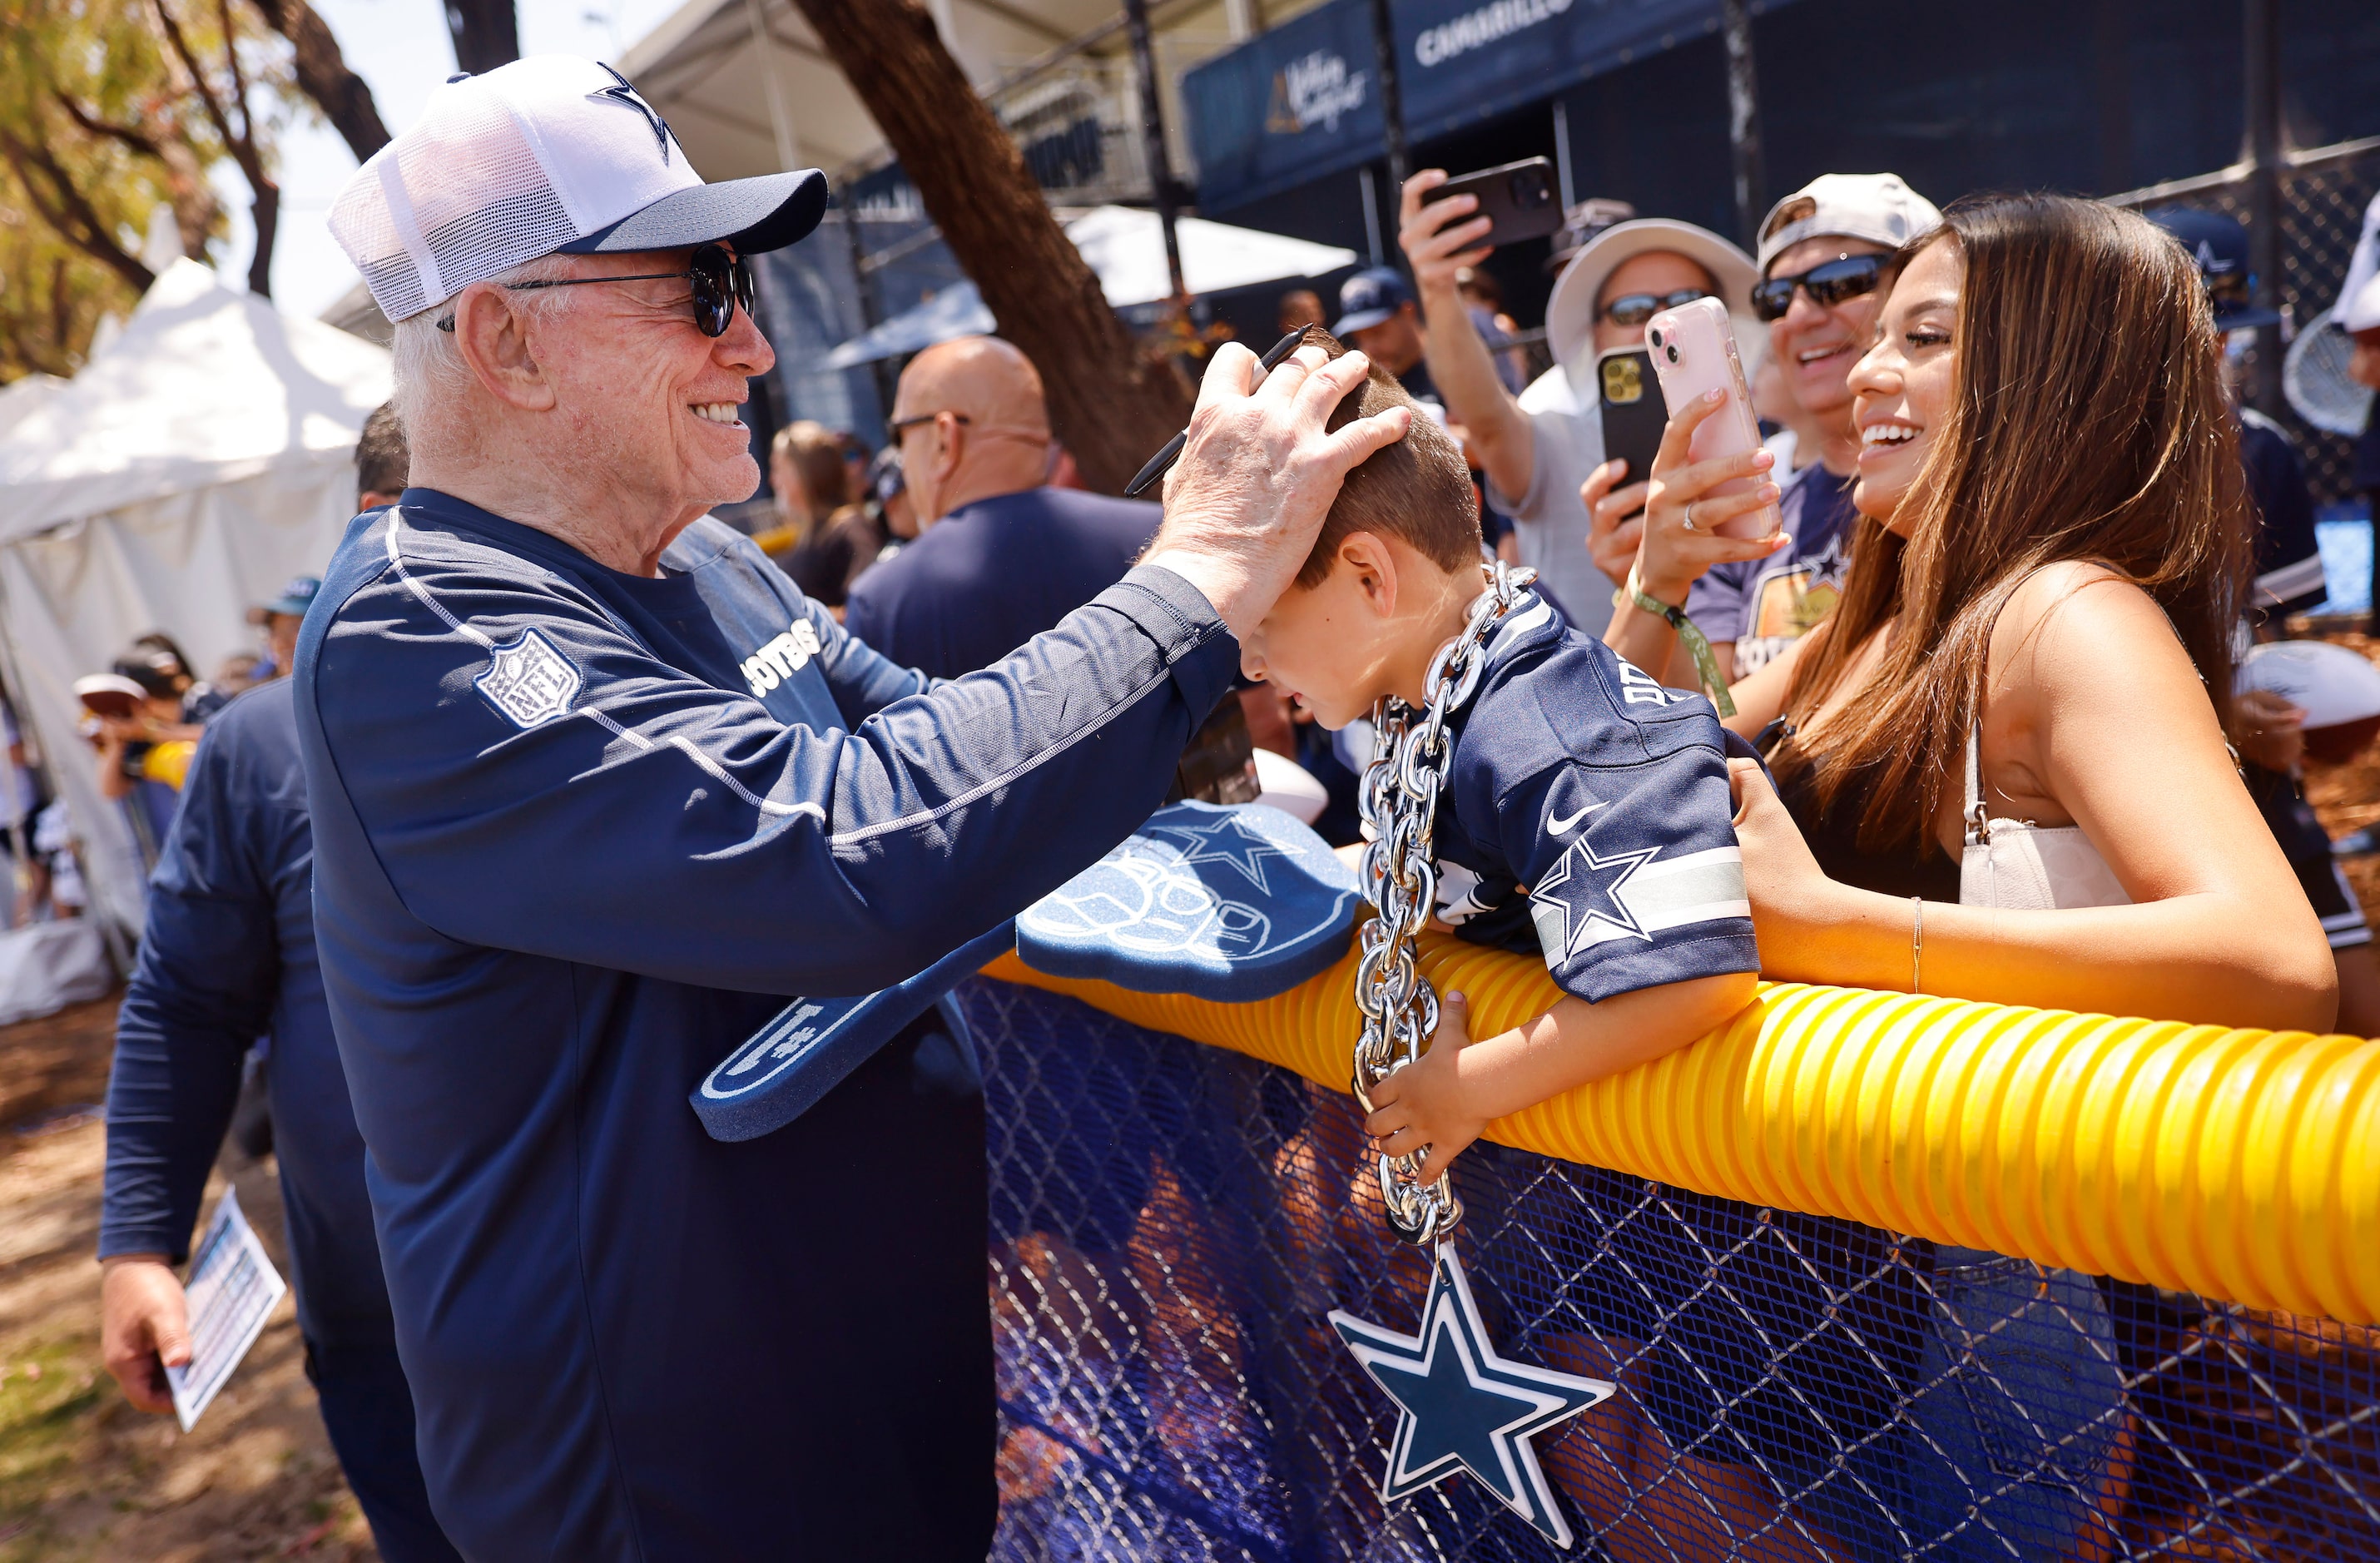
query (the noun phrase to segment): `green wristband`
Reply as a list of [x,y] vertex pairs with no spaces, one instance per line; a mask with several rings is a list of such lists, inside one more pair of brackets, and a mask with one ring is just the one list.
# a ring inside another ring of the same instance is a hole
[[1635,583],[1633,575],[1626,589],[1634,607],[1669,623],[1694,660],[1702,686],[1723,719],[1736,715],[1736,708],[1718,669],[1709,641],[1682,610],[1650,597]]

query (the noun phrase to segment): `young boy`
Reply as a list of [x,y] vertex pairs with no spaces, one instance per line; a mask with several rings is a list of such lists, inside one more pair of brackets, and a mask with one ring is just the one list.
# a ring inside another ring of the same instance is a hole
[[[1566,996],[1547,1014],[1510,1032],[1471,1042],[1463,996],[1448,994],[1429,1052],[1372,1089],[1377,1109],[1365,1125],[1390,1156],[1426,1150],[1425,1173],[1434,1181],[1493,1119],[1673,1050],[1732,1015],[1753,998],[1758,964],[1733,817],[1721,728],[1708,701],[1662,685],[1567,623],[1539,595],[1526,592],[1490,634],[1486,671],[1471,701],[1448,722],[1452,745],[1436,825],[1440,917],[1471,941],[1539,953]],[[1459,448],[1437,423],[1416,415],[1405,439],[1377,453],[1350,475],[1297,581],[1243,647],[1243,671],[1275,685],[1335,731],[1393,693],[1419,709],[1430,660],[1458,632],[1484,584],[1475,495]],[[1411,399],[1378,368],[1334,412],[1331,427]],[[1341,345],[1315,328],[1308,337],[1338,355]]]

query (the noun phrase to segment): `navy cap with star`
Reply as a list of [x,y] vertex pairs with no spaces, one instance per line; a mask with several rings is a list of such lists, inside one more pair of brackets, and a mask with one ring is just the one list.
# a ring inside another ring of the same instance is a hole
[[1328,1318],[1363,1368],[1401,1410],[1380,1496],[1388,1503],[1466,1471],[1560,1549],[1571,1546],[1573,1536],[1541,1472],[1530,1437],[1611,1398],[1617,1385],[1511,1361],[1499,1355],[1490,1342],[1459,1260],[1451,1245],[1439,1245],[1417,1336],[1405,1336],[1334,1309]]

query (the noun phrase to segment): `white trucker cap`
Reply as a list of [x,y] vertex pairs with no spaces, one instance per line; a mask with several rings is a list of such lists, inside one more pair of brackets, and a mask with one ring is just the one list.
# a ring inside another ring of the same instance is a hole
[[1804,239],[1822,236],[1850,237],[1897,248],[1938,225],[1942,215],[1935,205],[1913,191],[1895,174],[1823,175],[1774,205],[1759,229],[1756,262],[1760,276],[1765,278],[1777,256]]
[[745,254],[781,248],[809,234],[825,212],[828,182],[815,168],[705,185],[660,114],[619,73],[595,61],[547,55],[518,60],[482,75],[457,75],[433,92],[419,119],[358,168],[334,202],[328,224],[389,321],[399,321],[444,302],[466,286],[548,254],[662,250],[724,239]]

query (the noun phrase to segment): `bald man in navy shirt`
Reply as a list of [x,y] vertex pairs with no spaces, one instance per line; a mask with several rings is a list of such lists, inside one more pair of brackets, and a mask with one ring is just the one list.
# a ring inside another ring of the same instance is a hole
[[1159,506],[1047,485],[1051,439],[1040,376],[1018,348],[998,338],[977,336],[940,344],[917,356],[901,378],[892,427],[903,454],[909,492],[925,528],[917,541],[854,584],[846,609],[845,628],[886,657],[942,678],[954,678],[991,664],[1123,578],[1150,540],[1160,519]]

